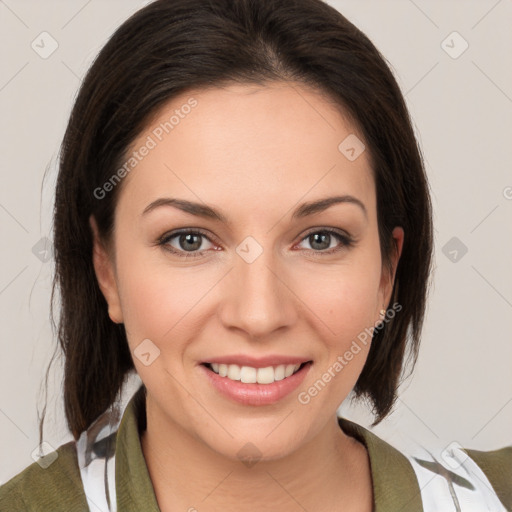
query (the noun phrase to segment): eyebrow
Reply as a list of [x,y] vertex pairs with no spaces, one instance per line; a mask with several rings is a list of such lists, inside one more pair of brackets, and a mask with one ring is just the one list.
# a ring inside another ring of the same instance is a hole
[[[164,206],[171,206],[195,216],[217,220],[225,224],[229,224],[228,219],[221,213],[213,208],[203,204],[182,199],[172,198],[159,198],[149,204],[140,215],[143,216],[155,209]],[[360,207],[367,219],[368,217],[368,212],[363,202],[356,198],[350,195],[343,195],[324,198],[308,203],[304,203],[299,207],[295,209],[292,215],[292,219],[298,219],[319,213],[336,204],[354,204]]]

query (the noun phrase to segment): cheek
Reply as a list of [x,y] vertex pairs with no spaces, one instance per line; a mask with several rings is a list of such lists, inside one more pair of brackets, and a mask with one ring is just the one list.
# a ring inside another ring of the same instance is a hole
[[312,319],[317,318],[316,327],[320,332],[324,333],[335,343],[356,336],[362,330],[373,325],[377,305],[380,270],[376,264],[360,259],[357,264],[348,264],[322,270],[304,272],[303,277],[295,281],[293,289],[301,300],[314,315],[309,315]]
[[[312,400],[315,396],[317,407],[328,411],[338,407],[354,386],[365,364],[371,344],[375,319],[379,278],[380,274],[369,266],[362,263],[339,268],[329,275],[318,273],[302,282],[302,287],[297,295],[308,298],[304,301],[308,307],[305,314],[311,327],[311,331],[317,336],[319,358],[315,373],[311,375],[307,384],[302,390],[304,394],[298,398]],[[325,386],[329,391],[325,393],[320,392]]]
[[[171,267],[165,264],[165,259],[158,253],[161,249],[144,247],[130,252],[118,251],[117,267],[120,286],[119,290],[125,326],[132,351],[143,339],[149,339],[159,347],[163,355],[170,350],[179,350],[179,339],[185,339],[190,328],[189,324],[194,312],[194,307],[211,286],[208,279],[191,269]],[[172,345],[167,342],[173,340]]]

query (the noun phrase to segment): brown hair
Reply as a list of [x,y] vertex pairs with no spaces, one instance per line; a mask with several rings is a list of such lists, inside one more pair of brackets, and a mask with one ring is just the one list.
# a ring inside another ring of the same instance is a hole
[[411,372],[416,362],[425,309],[433,246],[430,196],[423,161],[402,94],[384,58],[366,36],[335,9],[320,0],[157,0],[135,13],[119,27],[101,51],[84,79],[71,114],[61,149],[54,214],[55,275],[52,292],[52,306],[56,287],[60,288],[61,306],[57,337],[65,358],[64,381],[64,403],[68,426],[75,438],[115,401],[133,364],[124,327],[110,321],[106,302],[98,286],[92,260],[92,235],[88,220],[91,213],[95,217],[101,237],[108,243],[111,238],[119,186],[100,200],[92,192],[106,182],[123,163],[128,148],[158,108],[183,91],[232,82],[262,84],[272,81],[291,81],[309,85],[326,94],[355,122],[369,152],[376,186],[379,236],[383,262],[389,266],[394,247],[392,229],[402,225],[406,236],[396,274],[391,302],[398,302],[403,309],[373,334],[374,339],[365,365],[353,390],[354,398],[368,398],[378,423],[393,410],[407,349],[412,358]]

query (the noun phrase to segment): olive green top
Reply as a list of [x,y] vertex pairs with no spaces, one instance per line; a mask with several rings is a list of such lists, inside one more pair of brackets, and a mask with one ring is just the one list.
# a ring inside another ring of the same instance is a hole
[[[88,508],[82,484],[74,440],[60,446],[57,450],[58,458],[45,469],[36,461],[0,487],[0,512],[28,511],[53,512],[87,512]],[[140,444],[140,434],[145,428],[146,419],[144,386],[141,386],[128,403],[115,436],[115,463],[117,512],[160,512]],[[374,512],[423,512],[420,490],[415,473],[408,459],[399,451],[367,429],[349,420],[339,417],[338,422],[344,432],[362,442],[368,450],[373,482]],[[491,483],[496,493],[507,509],[512,511],[512,446],[498,450],[484,452],[473,450],[465,450],[480,467]]]

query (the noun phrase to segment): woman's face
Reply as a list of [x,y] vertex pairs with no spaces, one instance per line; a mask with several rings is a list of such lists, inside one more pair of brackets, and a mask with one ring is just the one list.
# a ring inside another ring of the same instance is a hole
[[[380,321],[379,311],[389,303],[393,281],[382,266],[376,211],[376,192],[366,151],[338,110],[318,93],[303,86],[281,83],[262,86],[238,85],[184,93],[167,104],[132,145],[123,183],[115,215],[115,258],[109,259],[97,242],[94,260],[98,278],[113,320],[124,323],[136,368],[148,391],[148,415],[164,429],[174,428],[218,452],[233,459],[247,442],[254,444],[262,457],[272,459],[292,452],[332,426],[337,408],[357,382],[371,346],[360,335]],[[306,205],[342,195],[348,200],[310,208]],[[295,375],[283,378],[286,366],[308,362]],[[403,232],[399,227],[393,232],[401,251]]]

